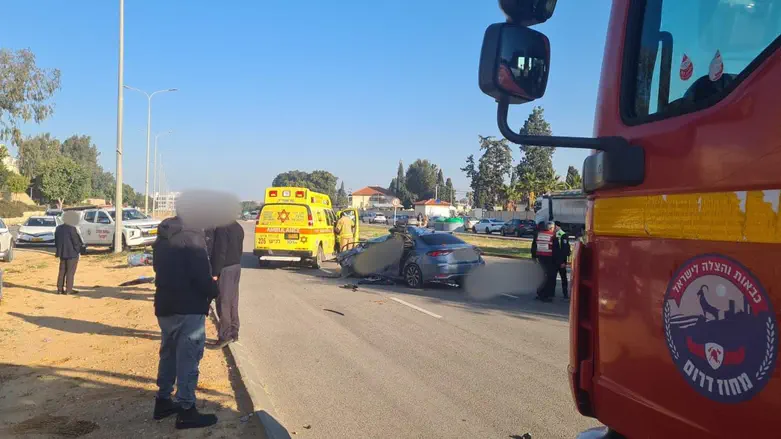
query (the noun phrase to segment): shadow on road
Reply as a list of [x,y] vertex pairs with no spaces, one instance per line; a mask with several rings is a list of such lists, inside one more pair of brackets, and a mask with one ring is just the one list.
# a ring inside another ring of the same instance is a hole
[[[4,438],[49,437],[79,437],[93,433],[92,437],[108,437],[125,439],[181,437],[174,427],[174,416],[157,422],[151,419],[155,393],[155,384],[153,379],[99,370],[66,368],[50,366],[27,366],[0,362],[0,385],[4,389],[0,398],[0,436]],[[218,425],[186,437],[243,438],[265,437],[260,423],[218,403],[203,399],[199,401],[199,409],[219,415]],[[237,393],[236,400],[239,410],[250,403]],[[222,397],[229,396],[222,393],[199,388],[198,392]]]
[[[80,297],[92,299],[113,298],[127,300],[131,300],[154,301],[154,293],[148,288],[130,286],[122,287],[96,286],[91,287],[83,286],[75,286],[74,289],[80,293],[74,297]],[[54,287],[50,288],[28,285],[17,284],[12,282],[6,282],[2,285],[7,288],[14,288],[25,289],[42,293],[51,294],[56,294],[56,290]],[[129,293],[126,291],[140,291],[137,293]]]
[[35,316],[27,315],[15,312],[9,312],[6,314],[16,317],[34,325],[48,328],[64,332],[79,334],[104,335],[137,338],[142,338],[152,340],[159,340],[161,335],[157,332],[112,326],[100,323],[62,317],[44,316]]

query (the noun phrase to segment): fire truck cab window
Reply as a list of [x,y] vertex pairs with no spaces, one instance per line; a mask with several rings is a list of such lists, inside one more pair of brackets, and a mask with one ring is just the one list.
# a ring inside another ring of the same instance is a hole
[[627,60],[629,71],[634,71],[634,78],[628,79],[623,86],[625,114],[631,119],[643,119],[654,120],[695,111],[712,105],[731,91],[735,85],[781,45],[781,0],[646,0],[635,10],[637,27],[629,26],[627,43],[631,42]]

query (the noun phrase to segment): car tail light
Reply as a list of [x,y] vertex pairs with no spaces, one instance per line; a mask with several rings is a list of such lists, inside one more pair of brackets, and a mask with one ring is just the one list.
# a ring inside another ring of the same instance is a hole
[[274,190],[270,190],[272,191],[269,191],[269,197],[277,197],[278,195],[278,191]]
[[308,213],[308,224],[310,227],[313,226],[313,217],[311,213],[312,212]]
[[426,254],[429,256],[436,257],[448,255],[452,253],[452,250],[434,250],[436,251],[431,251]]
[[295,196],[297,198],[304,198],[304,195],[305,197],[304,191],[296,191]]

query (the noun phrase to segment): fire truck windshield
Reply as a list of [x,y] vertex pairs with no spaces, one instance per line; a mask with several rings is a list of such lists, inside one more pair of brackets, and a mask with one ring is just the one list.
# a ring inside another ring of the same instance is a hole
[[628,29],[629,33],[640,31],[638,51],[631,53],[636,56],[633,63],[636,70],[633,103],[628,110],[632,117],[641,118],[651,115],[663,116],[694,111],[719,100],[714,95],[724,96],[757,65],[754,61],[769,55],[771,47],[777,42],[781,33],[781,0],[695,0],[689,1],[651,0],[646,2],[637,21],[642,29]]

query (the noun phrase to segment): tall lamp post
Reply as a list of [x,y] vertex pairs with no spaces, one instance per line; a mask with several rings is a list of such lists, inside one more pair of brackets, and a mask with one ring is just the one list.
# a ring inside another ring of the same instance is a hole
[[158,138],[162,136],[172,134],[172,130],[168,130],[168,131],[156,134],[155,137],[154,149],[153,170],[153,181],[152,190],[154,194],[152,203],[152,207],[153,217],[156,210],[155,206],[157,199],[158,193],[157,184],[158,178],[157,167],[158,147],[157,149],[158,142]]
[[117,128],[116,153],[116,172],[115,205],[116,213],[114,240],[114,253],[120,253],[122,250],[122,194],[123,185],[122,174],[122,144],[123,122],[123,97],[124,69],[124,0],[119,0],[119,38],[118,79]]
[[148,215],[149,183],[150,142],[151,140],[151,104],[152,98],[155,94],[167,92],[174,92],[179,90],[177,88],[173,88],[160,90],[150,93],[124,84],[124,88],[142,93],[147,97],[148,101],[147,137],[146,160],[145,187],[144,213]]

